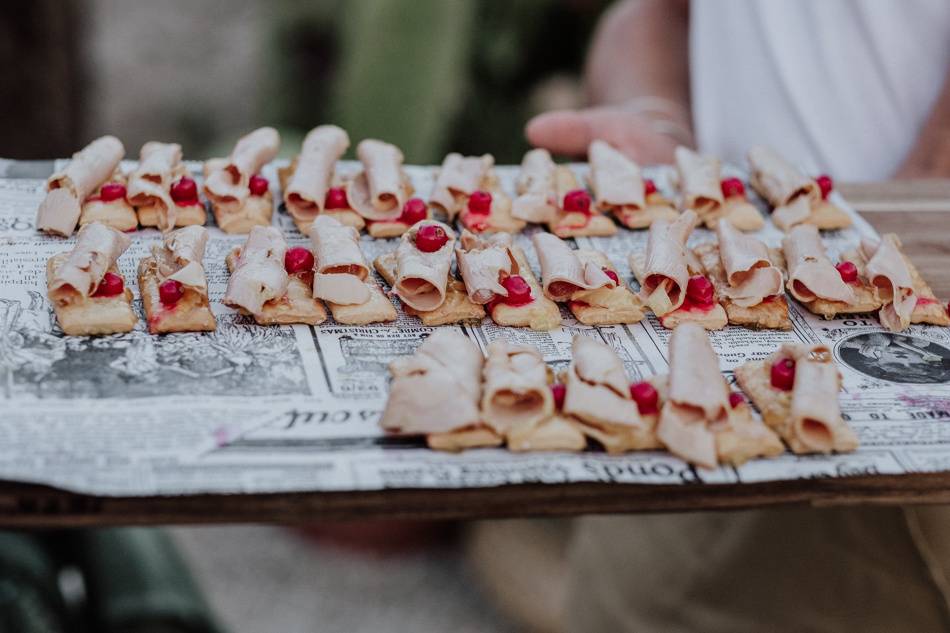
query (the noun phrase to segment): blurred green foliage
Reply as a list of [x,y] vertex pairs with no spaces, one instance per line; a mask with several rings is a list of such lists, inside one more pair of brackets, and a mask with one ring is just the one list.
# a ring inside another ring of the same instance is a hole
[[301,3],[286,1],[274,3],[273,56],[267,67],[275,69],[268,91],[275,96],[266,114],[285,129],[285,147],[297,147],[296,137],[319,123],[334,122],[347,129],[354,144],[364,137],[380,138],[401,146],[409,163],[438,163],[450,149],[470,153],[493,152],[498,162],[518,162],[527,147],[523,137],[523,122],[545,106],[544,87],[553,78],[570,78],[558,85],[577,86],[589,37],[607,0],[358,0]]

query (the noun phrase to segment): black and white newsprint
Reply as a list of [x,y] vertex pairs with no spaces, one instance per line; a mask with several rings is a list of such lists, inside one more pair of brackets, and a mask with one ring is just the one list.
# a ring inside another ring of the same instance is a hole
[[[663,452],[641,452],[612,457],[600,452],[516,454],[489,448],[448,455],[428,450],[421,439],[384,436],[376,424],[387,393],[389,361],[412,352],[433,330],[402,314],[395,324],[358,327],[337,325],[331,320],[320,326],[260,327],[220,304],[226,283],[225,253],[245,237],[225,235],[212,226],[205,261],[218,328],[214,333],[148,335],[143,322],[131,333],[104,337],[66,337],[57,327],[45,290],[45,261],[74,242],[38,234],[33,219],[53,163],[0,163],[0,479],[41,483],[83,493],[129,496],[429,487],[442,488],[592,481],[625,483],[736,482],[950,470],[950,328],[916,325],[897,335],[882,330],[874,316],[822,320],[791,303],[792,331],[754,331],[733,326],[710,335],[730,381],[734,367],[749,359],[763,358],[783,342],[823,343],[832,349],[844,375],[842,410],[862,441],[856,454],[828,456],[785,456],[712,471],[698,470]],[[576,323],[566,311],[562,329],[545,333],[499,327],[490,322],[460,329],[481,347],[500,337],[536,345],[556,369],[569,363],[571,337],[579,331],[611,344],[625,361],[631,380],[667,371],[667,332],[653,317],[633,326],[589,327]],[[603,249],[630,281],[627,254],[645,248],[646,233],[622,230],[613,238],[577,238],[578,245]],[[159,236],[156,230],[140,230],[119,263],[141,313],[135,272],[138,261]],[[845,250],[875,232],[856,215],[853,228],[824,236],[833,251]],[[417,192],[424,197],[431,190],[435,168],[409,167]],[[293,245],[307,243],[281,207],[273,219]],[[395,247],[395,240],[363,240],[368,260]],[[670,194],[670,172],[656,168],[648,173]],[[758,235],[775,247],[781,234],[770,223]],[[499,167],[503,183],[511,193],[516,167]],[[699,228],[691,239],[696,243],[714,238],[710,232]],[[264,170],[273,186],[277,183],[274,165]]]

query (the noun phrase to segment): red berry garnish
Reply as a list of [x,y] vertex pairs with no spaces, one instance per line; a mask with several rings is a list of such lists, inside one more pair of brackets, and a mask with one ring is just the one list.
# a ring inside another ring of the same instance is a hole
[[745,194],[745,190],[743,182],[738,178],[728,178],[721,181],[721,190],[724,197],[740,196]]
[[731,408],[735,408],[742,404],[746,402],[745,397],[741,393],[737,392],[730,392],[729,397],[729,403]]
[[508,294],[504,301],[507,304],[515,306],[526,304],[532,302],[531,287],[521,275],[511,275],[501,281],[501,285],[507,290]]
[[119,183],[111,182],[103,185],[100,190],[100,197],[103,202],[109,202],[125,198],[127,191],[125,185]]
[[309,249],[302,247],[294,247],[287,250],[285,254],[284,262],[287,273],[292,274],[312,271],[315,263],[314,257]]
[[168,279],[159,285],[158,291],[161,303],[167,307],[174,306],[183,296],[183,288],[181,283],[176,280]]
[[193,204],[198,201],[198,191],[196,182],[192,179],[188,177],[183,177],[173,184],[170,190],[170,194],[175,203],[179,205],[184,205]]
[[112,297],[121,294],[124,290],[124,282],[121,276],[112,272],[106,272],[103,278],[100,282],[92,296],[95,297]]
[[564,211],[569,212],[578,212],[586,214],[590,213],[591,199],[586,190],[581,189],[577,189],[567,192],[564,197],[563,204]]
[[256,174],[251,176],[249,182],[249,189],[251,194],[255,196],[262,196],[267,193],[269,186],[268,180],[262,176]]
[[415,244],[420,251],[428,253],[435,252],[442,248],[447,242],[449,238],[445,232],[440,226],[429,224],[420,227],[416,233],[415,240]]
[[398,220],[401,222],[411,226],[428,217],[426,204],[421,198],[410,198],[404,205]]
[[850,261],[843,261],[836,265],[836,267],[842,280],[846,283],[854,283],[858,278],[858,271],[856,265]]
[[833,181],[831,177],[825,174],[822,174],[815,179],[820,189],[822,199],[827,199],[828,196],[833,189]]
[[648,196],[657,192],[658,191],[655,182],[651,179],[644,179],[644,195]]
[[333,187],[328,189],[325,197],[324,208],[327,209],[348,209],[349,205],[345,189],[341,187]]
[[491,209],[492,199],[493,199],[491,194],[485,191],[476,191],[470,195],[468,202],[468,209],[471,213],[482,214],[489,214]]
[[704,276],[698,275],[690,278],[687,285],[686,294],[689,300],[695,304],[702,306],[708,306],[712,304],[714,300],[714,289],[712,283]]
[[791,391],[794,385],[796,363],[793,359],[785,358],[779,360],[771,366],[770,375],[770,382],[773,387],[785,391]]
[[562,409],[566,393],[566,386],[561,383],[555,383],[550,386],[552,393],[555,405],[558,410]]
[[602,267],[603,272],[616,284],[619,286],[620,285],[620,281],[619,277],[616,272],[611,269],[606,267]]
[[657,413],[658,409],[659,395],[655,387],[651,383],[644,381],[630,384],[630,394],[637,405],[639,413],[644,415]]

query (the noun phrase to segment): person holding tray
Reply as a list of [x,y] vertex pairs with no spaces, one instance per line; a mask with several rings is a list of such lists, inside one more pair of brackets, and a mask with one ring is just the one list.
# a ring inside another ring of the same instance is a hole
[[[526,124],[528,142],[556,154],[582,156],[596,138],[605,141],[639,164],[672,163],[678,144],[741,165],[748,147],[767,144],[811,174],[831,174],[843,180],[883,180],[896,176],[948,176],[950,151],[950,4],[939,0],[856,2],[841,0],[801,0],[797,2],[630,0],[616,3],[603,18],[586,64],[591,108],[543,113]],[[536,594],[521,593],[516,615],[536,627],[573,631],[801,631],[805,630],[946,631],[950,618],[946,578],[950,578],[950,508],[845,507],[804,508],[622,517],[588,517],[575,520],[566,542],[551,538],[557,531],[545,524],[521,522],[477,526],[472,546],[477,566],[488,580],[505,578],[506,586],[532,587],[541,575],[548,581]],[[553,543],[541,569],[525,564],[524,546],[538,553],[542,543]]]

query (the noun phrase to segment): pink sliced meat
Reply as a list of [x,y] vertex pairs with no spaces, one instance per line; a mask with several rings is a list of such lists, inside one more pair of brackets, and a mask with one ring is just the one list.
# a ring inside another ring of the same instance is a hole
[[49,233],[69,237],[73,232],[78,222],[83,201],[111,177],[126,152],[121,142],[113,136],[104,136],[95,140],[75,154],[63,170],[51,176],[47,182],[47,196],[38,208],[36,220],[37,229]]
[[611,277],[606,274],[603,269],[592,262],[583,262],[568,244],[553,234],[539,231],[531,237],[540,262],[542,277],[542,287],[546,296],[555,301],[568,301],[577,290],[589,290],[605,287],[614,288],[616,284]]
[[347,194],[350,206],[366,219],[375,221],[392,220],[397,219],[407,198],[405,183],[406,177],[403,171],[403,154],[396,146],[378,140],[368,139],[360,142],[357,148],[357,154],[363,165],[363,170],[348,183]]
[[646,206],[644,185],[639,166],[625,155],[604,141],[596,140],[590,143],[588,154],[591,174],[591,183],[595,196],[595,204],[601,211],[621,207],[632,209],[642,209]]
[[331,186],[336,164],[349,147],[350,141],[346,132],[337,126],[324,125],[311,130],[305,137],[295,170],[288,183],[284,198],[289,213],[298,221],[312,220],[315,216],[323,211],[327,192]]
[[819,298],[831,301],[839,301],[852,304],[856,299],[853,290],[845,283],[827,255],[823,246],[816,227],[809,224],[802,224],[792,228],[782,242],[789,279],[787,285],[790,293],[798,300],[806,303],[814,301]]
[[461,197],[470,195],[481,188],[483,182],[494,164],[494,158],[489,154],[465,157],[457,153],[451,153],[446,156],[440,169],[432,192],[430,196],[430,202],[442,208],[451,221],[460,210],[457,200]]
[[49,295],[51,300],[61,305],[67,305],[81,302],[94,293],[108,270],[115,264],[118,258],[131,244],[131,239],[126,235],[97,221],[84,226],[78,233],[76,244],[66,258],[53,273],[49,287]]
[[279,149],[280,141],[279,133],[272,127],[262,127],[244,136],[238,140],[227,162],[209,174],[204,186],[206,196],[216,204],[237,207],[241,206],[250,194],[249,183],[251,176],[259,173],[263,166],[275,158]]
[[676,328],[671,335],[669,345],[669,392],[667,402],[662,406],[657,432],[658,437],[671,452],[693,463],[713,469],[717,463],[715,436],[711,426],[728,422],[728,387],[721,373],[718,359],[703,328],[695,323],[683,323]]
[[885,303],[879,314],[882,324],[891,331],[901,331],[910,325],[911,316],[916,305],[917,299],[911,272],[901,252],[899,239],[893,234],[886,234],[877,245],[866,241],[862,242],[861,249],[868,261],[866,268],[869,280],[877,289]]
[[727,220],[723,218],[718,221],[716,228],[718,238],[720,258],[727,277],[729,286],[723,293],[739,306],[748,307],[759,304],[767,297],[782,293],[783,281],[782,272],[771,263],[767,246],[763,242],[738,230]]
[[454,329],[439,329],[422,343],[412,356],[397,359],[389,365],[393,377],[386,406],[380,419],[380,425],[385,429],[405,434],[445,433],[476,425],[480,422],[481,375],[484,359],[478,347],[465,335]]
[[274,227],[254,226],[251,231],[238,257],[235,268],[231,274],[223,301],[229,306],[242,308],[252,314],[260,313],[264,304],[268,301],[282,297],[286,294],[290,278],[284,267],[284,258],[287,248],[287,244],[279,230]]
[[474,303],[485,304],[489,302],[496,296],[508,297],[508,291],[499,281],[504,277],[518,273],[518,266],[511,251],[512,243],[511,234],[499,233],[486,236],[478,236],[465,229],[460,238],[456,253],[458,267],[468,295]]
[[698,221],[698,215],[688,208],[674,221],[662,219],[655,221],[650,227],[641,287],[641,297],[659,317],[680,307],[683,303],[689,278],[688,260],[686,245],[689,236]]
[[361,305],[370,299],[370,290],[365,282],[370,272],[359,245],[359,235],[357,229],[342,224],[334,218],[324,215],[318,215],[311,227],[310,235],[316,262],[316,273],[314,279],[313,296],[342,305]]

